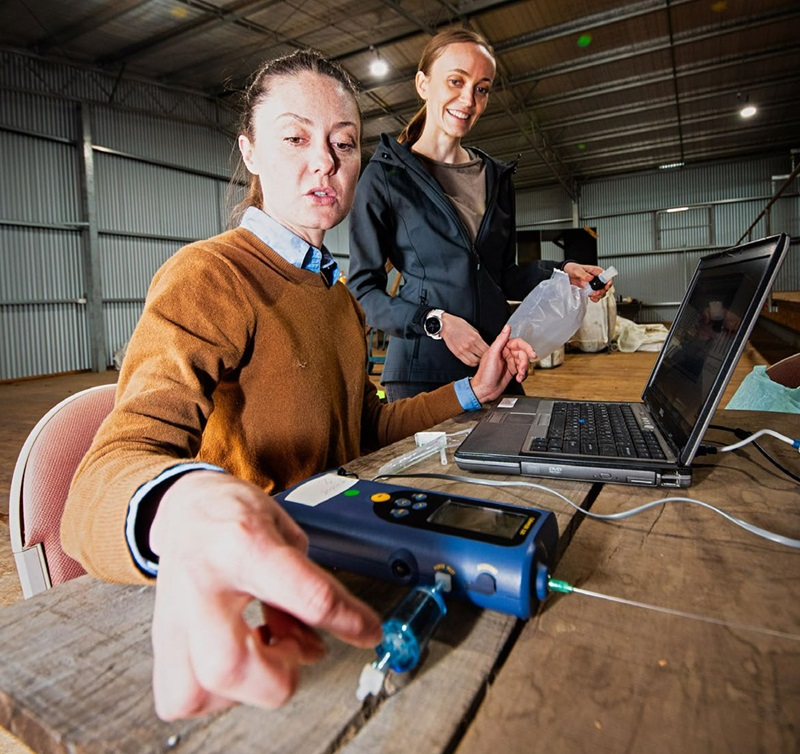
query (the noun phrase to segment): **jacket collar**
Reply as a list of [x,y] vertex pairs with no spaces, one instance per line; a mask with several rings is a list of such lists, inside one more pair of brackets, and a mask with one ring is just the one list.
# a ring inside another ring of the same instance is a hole
[[[399,144],[393,136],[382,132],[380,142],[373,155],[371,161],[381,162],[398,167],[412,168],[416,170],[424,170],[419,162],[407,144]],[[521,158],[521,153],[511,162],[505,162],[492,157],[478,147],[468,146],[468,149],[483,159],[489,169],[497,176],[509,171],[515,172],[518,163]]]

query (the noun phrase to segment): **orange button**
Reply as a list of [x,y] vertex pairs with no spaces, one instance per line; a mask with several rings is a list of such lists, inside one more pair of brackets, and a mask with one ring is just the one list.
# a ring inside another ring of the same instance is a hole
[[371,496],[371,500],[374,502],[383,502],[389,500],[391,496],[387,493],[376,493]]

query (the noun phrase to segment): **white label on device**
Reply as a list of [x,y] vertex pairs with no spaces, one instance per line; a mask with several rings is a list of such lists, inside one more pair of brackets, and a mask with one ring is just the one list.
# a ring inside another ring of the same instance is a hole
[[508,397],[504,397],[498,404],[498,408],[513,408],[517,402],[517,398]]
[[360,481],[356,478],[343,476],[333,473],[314,478],[302,484],[284,498],[290,502],[310,506],[316,506],[342,493]]

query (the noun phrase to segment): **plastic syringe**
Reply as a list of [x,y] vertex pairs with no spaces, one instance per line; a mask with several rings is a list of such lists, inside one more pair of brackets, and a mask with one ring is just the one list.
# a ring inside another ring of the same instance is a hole
[[393,459],[380,467],[375,478],[386,475],[398,474],[405,469],[414,464],[443,450],[446,446],[447,439],[445,433],[441,433],[435,438],[417,447],[413,450],[403,454]]
[[371,694],[378,695],[382,689],[388,669],[401,674],[416,667],[428,642],[447,610],[442,594],[451,588],[448,578],[437,579],[433,586],[418,586],[411,591],[392,612],[383,624],[383,639],[376,649],[378,659],[363,668],[356,693],[358,699],[363,700]]

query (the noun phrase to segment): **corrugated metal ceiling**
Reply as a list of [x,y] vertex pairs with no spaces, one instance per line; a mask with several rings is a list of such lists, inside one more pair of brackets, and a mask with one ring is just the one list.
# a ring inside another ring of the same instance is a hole
[[[452,23],[465,23],[486,35],[498,51],[499,77],[488,110],[469,139],[499,158],[522,156],[516,180],[518,189],[558,183],[573,192],[577,183],[612,174],[653,169],[665,163],[684,163],[800,148],[800,61],[796,40],[800,6],[797,0],[539,0],[531,3],[514,0],[350,0],[334,3],[317,0],[149,0],[6,0],[0,8],[0,46],[55,60],[204,92],[227,102],[261,60],[300,47],[314,47],[339,60],[362,85],[365,120],[364,153],[368,158],[381,131],[397,133],[419,106],[412,84],[419,54],[432,33]],[[382,80],[373,79],[368,68],[376,50],[390,64],[390,73]],[[760,110],[747,121],[737,114],[745,98]]]

